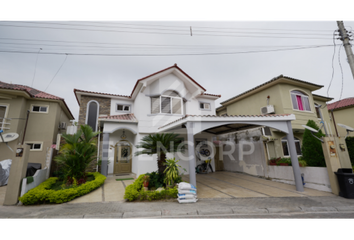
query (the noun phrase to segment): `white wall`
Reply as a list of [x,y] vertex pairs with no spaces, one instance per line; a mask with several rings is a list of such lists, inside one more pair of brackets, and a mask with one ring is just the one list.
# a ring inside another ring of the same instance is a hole
[[[305,187],[314,189],[328,192],[332,192],[328,175],[327,168],[325,167],[300,167],[300,171],[304,174]],[[269,165],[266,177],[270,178],[274,181],[286,183],[288,184],[295,185],[293,170],[291,166],[273,166]]]
[[33,182],[27,184],[27,178],[25,178],[22,180],[21,191],[21,197],[30,190],[36,187],[46,180],[47,178],[47,174],[48,168],[43,168],[45,169],[37,170],[33,177]]
[[[125,114],[134,113],[134,103],[133,101],[125,100],[115,99],[111,99],[111,104],[110,115],[116,115]],[[120,111],[117,110],[117,104],[128,105],[130,105],[130,112]]]

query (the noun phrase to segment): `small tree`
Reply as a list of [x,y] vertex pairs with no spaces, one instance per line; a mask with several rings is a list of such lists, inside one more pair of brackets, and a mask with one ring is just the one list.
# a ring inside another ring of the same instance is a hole
[[178,138],[179,134],[169,133],[165,133],[163,134],[151,134],[142,138],[141,142],[135,147],[139,148],[143,148],[143,150],[135,152],[135,156],[145,154],[152,155],[157,154],[158,158],[157,160],[158,170],[159,174],[163,175],[166,167],[166,155],[169,151],[171,153],[184,150],[182,148],[178,148],[179,142],[180,144],[180,139]]
[[[303,136],[302,151],[302,155],[306,162],[308,166],[313,166],[324,167],[326,166],[323,152],[322,145],[320,141],[314,137],[312,135],[310,130],[305,129],[304,135]],[[317,130],[320,128],[317,125],[313,120],[309,120],[306,125]],[[318,133],[314,133],[316,137],[320,138],[324,136],[325,136],[320,129]]]
[[97,150],[96,141],[96,137],[100,132],[94,132],[90,126],[86,125],[81,125],[81,128],[75,134],[71,135],[67,134],[63,134],[62,136],[66,142],[61,148],[59,155],[55,157],[55,161],[59,164],[65,174],[65,179],[69,185],[76,179],[80,183],[86,182],[86,169],[92,161],[96,159]]

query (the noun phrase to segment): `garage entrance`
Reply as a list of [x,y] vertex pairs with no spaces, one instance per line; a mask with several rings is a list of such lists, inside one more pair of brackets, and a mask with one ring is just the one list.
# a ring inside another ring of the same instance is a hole
[[[251,198],[274,197],[295,197],[334,196],[332,193],[315,190],[313,189],[305,188],[303,192],[297,191],[295,186],[283,183],[275,182],[261,178],[251,176],[247,174],[223,171],[213,172],[215,173],[203,174],[196,174],[197,184],[197,194],[198,198]],[[189,181],[189,175],[183,177],[183,181]]]

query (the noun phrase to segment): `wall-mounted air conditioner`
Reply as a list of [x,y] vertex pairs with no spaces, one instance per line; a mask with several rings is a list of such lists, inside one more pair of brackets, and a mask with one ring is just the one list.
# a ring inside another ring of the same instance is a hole
[[263,115],[268,114],[276,113],[275,112],[274,107],[273,105],[269,105],[261,108],[261,112]]
[[66,122],[61,122],[59,125],[59,129],[61,129],[65,130],[67,125],[66,126]]

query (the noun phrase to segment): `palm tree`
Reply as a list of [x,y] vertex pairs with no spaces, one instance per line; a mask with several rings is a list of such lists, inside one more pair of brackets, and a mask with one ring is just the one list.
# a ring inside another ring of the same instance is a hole
[[144,154],[151,155],[157,154],[158,158],[157,161],[158,169],[158,173],[162,175],[164,174],[165,167],[166,161],[166,155],[169,151],[171,153],[181,151],[185,149],[177,147],[180,143],[180,139],[178,134],[170,133],[166,133],[162,134],[151,134],[142,138],[141,142],[135,147],[139,148],[143,148],[143,150],[135,152],[135,156]]
[[73,181],[73,179],[80,180],[85,182],[86,178],[86,170],[89,165],[92,161],[96,159],[97,155],[96,137],[100,132],[94,132],[90,126],[86,125],[81,125],[80,129],[75,134],[71,135],[67,134],[63,134],[62,136],[66,142],[62,147],[60,151],[60,155],[56,156],[55,160],[61,167],[65,174],[66,179],[69,183]]

